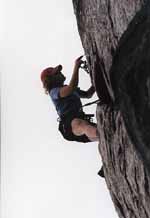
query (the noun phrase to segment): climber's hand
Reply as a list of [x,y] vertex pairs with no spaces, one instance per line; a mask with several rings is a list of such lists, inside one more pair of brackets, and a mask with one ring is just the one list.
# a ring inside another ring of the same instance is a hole
[[75,67],[79,68],[83,62],[81,59],[82,59],[83,55],[79,57],[75,60]]

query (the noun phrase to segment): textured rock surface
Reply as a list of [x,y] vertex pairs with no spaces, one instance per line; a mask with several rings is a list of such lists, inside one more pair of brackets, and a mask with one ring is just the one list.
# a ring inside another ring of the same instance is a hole
[[76,15],[79,32],[90,70],[91,79],[96,89],[98,96],[102,100],[102,104],[97,106],[97,114],[98,128],[100,137],[99,150],[103,160],[106,182],[116,209],[120,217],[139,218],[146,218],[150,217],[150,208],[149,204],[150,200],[150,124],[150,12],[149,1],[135,0],[77,0],[73,0],[74,10]]
[[120,218],[150,218],[150,209],[149,205],[150,199],[150,178],[148,173],[146,169],[143,164],[142,160],[139,158],[134,146],[131,141],[127,133],[121,113],[115,108],[110,106],[105,105],[101,105],[97,110],[98,118],[98,127],[100,135],[99,149],[103,160],[105,175],[106,182],[109,190],[117,212]]
[[114,58],[111,73],[113,88],[115,92],[116,101],[118,102],[124,118],[128,132],[134,144],[138,150],[145,164],[148,168],[150,173],[150,4],[147,4],[136,16],[121,39]]

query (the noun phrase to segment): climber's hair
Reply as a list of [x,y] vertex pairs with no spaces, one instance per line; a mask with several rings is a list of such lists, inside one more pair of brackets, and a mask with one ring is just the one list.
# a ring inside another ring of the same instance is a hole
[[62,86],[62,82],[61,84],[59,80],[57,77],[57,75],[52,75],[50,76],[46,76],[43,82],[43,87],[45,90],[45,94],[49,94],[50,90],[53,88]]

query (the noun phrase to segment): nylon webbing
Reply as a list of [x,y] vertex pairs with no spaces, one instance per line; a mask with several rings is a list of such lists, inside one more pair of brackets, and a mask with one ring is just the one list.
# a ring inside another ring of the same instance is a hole
[[92,102],[90,102],[88,103],[83,105],[82,108],[93,104],[98,104],[100,101],[100,99],[96,100]]

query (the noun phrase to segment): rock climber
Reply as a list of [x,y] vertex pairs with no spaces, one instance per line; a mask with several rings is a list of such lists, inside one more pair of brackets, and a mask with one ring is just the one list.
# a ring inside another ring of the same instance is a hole
[[[43,84],[43,88],[45,89],[45,93],[50,95],[51,99],[54,104],[59,117],[59,130],[65,139],[72,141],[82,142],[85,143],[94,141],[98,141],[97,125],[90,120],[90,116],[85,114],[82,108],[82,104],[80,98],[91,98],[95,91],[94,87],[92,86],[86,91],[81,90],[78,86],[79,78],[79,69],[83,63],[82,58],[84,56],[81,56],[75,60],[73,72],[71,79],[68,85],[65,85],[64,82],[66,79],[62,72],[62,64],[55,67],[49,67],[43,70],[41,74],[41,80]],[[97,174],[104,178],[103,166]]]
[[83,112],[82,108],[82,104],[80,98],[88,98],[92,97],[95,91],[94,87],[92,86],[86,91],[81,90],[78,86],[79,78],[79,69],[82,63],[83,63],[82,58],[84,56],[80,56],[80,57],[76,59],[71,79],[68,85],[64,85],[65,77],[62,72],[62,67],[63,66],[59,65],[53,68],[54,67],[49,67],[43,70],[41,74],[41,80],[43,84],[46,94],[49,94],[54,104],[60,120],[59,125],[59,130],[65,139],[72,141],[85,142],[83,143],[94,141],[98,141],[97,127],[95,123],[91,122],[88,116]]

